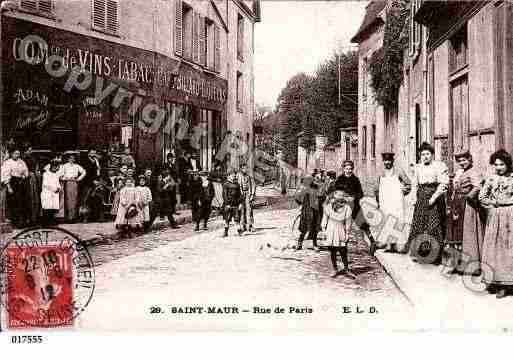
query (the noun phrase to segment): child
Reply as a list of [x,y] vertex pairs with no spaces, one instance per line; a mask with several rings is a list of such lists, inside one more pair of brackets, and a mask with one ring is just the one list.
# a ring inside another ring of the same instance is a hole
[[152,194],[147,182],[147,178],[142,174],[139,178],[139,186],[136,187],[139,192],[141,199],[140,208],[141,206],[144,228],[147,232],[151,227],[150,218],[150,207],[152,200]]
[[224,233],[224,237],[227,237],[230,223],[233,217],[235,221],[237,226],[238,235],[242,235],[242,229],[240,225],[239,211],[242,200],[241,188],[240,187],[236,180],[236,175],[234,170],[230,169],[228,172],[228,176],[227,180],[223,185],[223,193],[224,215],[225,224]]
[[[331,260],[334,270],[332,277],[334,278],[341,274],[346,274],[354,279],[356,277],[349,271],[348,264],[348,257],[347,244],[352,222],[352,199],[348,194],[341,190],[335,190],[328,198],[324,207],[324,215],[322,221],[321,228],[326,232],[326,238],[331,257]],[[340,253],[345,268],[341,271],[338,270],[337,261],[337,253]]]
[[298,244],[295,250],[302,250],[303,242],[307,233],[308,233],[308,239],[313,241],[313,249],[318,249],[317,238],[318,231],[320,230],[320,224],[321,220],[319,214],[319,193],[318,188],[314,181],[313,177],[307,176],[302,179],[302,186],[295,199],[297,203],[301,205],[300,224],[299,223],[300,236],[298,240]]
[[135,187],[135,182],[133,178],[127,176],[125,186],[120,193],[119,205],[115,223],[116,228],[121,229],[124,233],[130,237],[132,235],[132,231],[140,229],[142,226],[142,213],[140,205],[141,201],[140,192]]
[[125,184],[125,182],[124,178],[120,177],[116,179],[115,183],[115,187],[113,190],[114,195],[112,203],[111,214],[114,220],[116,217],[118,212],[120,199],[120,193],[123,188]]
[[179,228],[175,220],[173,215],[175,212],[177,199],[177,195],[176,191],[177,185],[171,175],[170,171],[164,170],[162,173],[162,177],[160,185],[160,216],[167,216],[171,227],[174,228]]
[[207,223],[210,216],[212,205],[212,201],[215,195],[214,187],[211,181],[208,177],[208,171],[202,171],[193,173],[193,178],[191,182],[191,195],[193,220],[196,224],[195,231],[199,231],[200,222],[203,220],[203,230],[207,230]]

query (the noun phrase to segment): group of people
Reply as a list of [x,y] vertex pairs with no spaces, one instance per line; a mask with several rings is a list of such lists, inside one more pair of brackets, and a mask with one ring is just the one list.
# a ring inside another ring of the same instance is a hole
[[[379,248],[389,252],[409,253],[415,262],[441,264],[445,253],[460,253],[449,258],[451,272],[466,275],[481,276],[490,293],[495,293],[498,299],[508,295],[513,285],[513,186],[512,155],[501,149],[491,155],[489,161],[494,173],[487,177],[478,170],[469,151],[457,153],[454,159],[458,167],[451,187],[448,168],[445,163],[434,159],[435,150],[429,143],[423,143],[419,150],[420,162],[414,166],[412,178],[395,165],[394,153],[382,153],[384,170],[377,180],[375,195],[381,218],[393,220],[394,228],[403,228],[404,237],[397,230],[393,234],[383,233],[375,241],[360,205],[363,194],[361,183],[353,173],[354,165],[351,161],[344,161],[343,174],[336,178],[333,173],[329,173],[325,181],[322,174],[316,173],[303,179],[303,186],[296,199],[301,205],[300,235],[297,249],[301,249],[306,232],[317,248],[317,235],[320,230],[325,232],[334,270],[334,277],[344,273],[350,275],[347,256],[347,245],[351,226],[354,221],[369,239],[371,255]],[[411,192],[414,196],[414,207],[411,225],[406,225],[405,197]],[[337,254],[341,255],[344,269],[339,272],[337,264]]]
[[111,156],[99,156],[95,150],[90,150],[85,161],[79,162],[79,153],[75,151],[54,154],[51,160],[44,162],[34,156],[29,144],[22,150],[14,146],[2,155],[0,187],[0,201],[4,201],[7,217],[15,227],[20,228],[36,225],[53,225],[61,223],[113,221],[115,226],[127,236],[140,231],[149,231],[157,217],[167,217],[172,228],[178,228],[175,218],[178,204],[189,204],[196,230],[206,230],[213,207],[221,210],[225,220],[225,237],[232,220],[236,222],[238,234],[242,234],[245,230],[253,231],[253,205],[255,197],[256,184],[246,164],[242,165],[239,171],[231,170],[226,177],[220,163],[216,163],[211,172],[201,170],[191,159],[191,155],[186,152],[177,159],[171,151],[166,157],[166,162],[159,167],[138,169],[129,149],[121,149],[121,154],[113,161]]

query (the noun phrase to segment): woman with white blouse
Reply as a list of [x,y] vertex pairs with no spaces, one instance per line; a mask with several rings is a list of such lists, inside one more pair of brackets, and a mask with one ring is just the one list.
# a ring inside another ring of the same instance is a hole
[[20,157],[21,153],[17,148],[11,151],[10,157],[1,165],[1,183],[7,187],[7,206],[8,216],[14,226],[21,228],[25,226],[28,219],[27,192],[28,191],[27,180],[29,172],[25,162]]
[[78,212],[78,183],[85,177],[86,173],[83,167],[76,163],[75,156],[74,154],[70,154],[66,163],[61,167],[61,180],[63,181],[64,197],[64,203],[65,219],[70,222],[72,222],[76,220]]
[[59,194],[61,188],[60,179],[60,172],[59,174],[60,164],[56,161],[52,161],[50,164],[49,170],[44,172],[42,181],[41,202],[43,213],[43,225],[55,225],[55,216],[60,207]]
[[413,178],[413,188],[416,195],[416,201],[407,246],[410,250],[411,256],[416,260],[426,263],[439,264],[446,232],[446,212],[445,195],[449,183],[448,168],[443,162],[434,160],[434,149],[429,143],[423,142],[420,147],[420,163],[416,165]]

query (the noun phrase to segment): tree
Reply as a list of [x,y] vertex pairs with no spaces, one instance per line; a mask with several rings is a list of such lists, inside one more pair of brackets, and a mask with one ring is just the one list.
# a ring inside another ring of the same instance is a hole
[[[357,107],[358,69],[358,57],[356,52],[348,52],[340,55],[340,59],[335,55],[319,65],[314,75],[310,76],[303,73],[297,74],[289,80],[279,96],[277,111],[282,115],[280,125],[280,148],[283,152],[285,160],[294,166],[297,162],[297,135],[302,132],[302,146],[308,148],[314,145],[314,136],[318,134],[327,135],[329,142],[339,141],[339,128],[345,126],[354,126],[357,121]],[[339,103],[339,69],[340,71],[340,91],[342,95]]]

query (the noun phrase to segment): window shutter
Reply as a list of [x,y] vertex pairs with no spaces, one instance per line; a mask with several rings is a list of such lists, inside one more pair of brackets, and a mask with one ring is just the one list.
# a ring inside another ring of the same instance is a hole
[[52,5],[53,0],[39,0],[39,11],[47,13],[52,13],[53,8]]
[[106,27],[106,0],[93,0],[92,5],[93,6],[92,13],[92,17],[93,27],[95,27],[104,30]]
[[118,32],[119,24],[118,7],[119,8],[118,0],[107,0],[106,11],[106,30],[109,32],[113,33],[117,33]]
[[194,62],[199,63],[199,15],[198,13],[194,11],[192,21],[193,19],[193,29],[192,44],[193,52],[192,57]]
[[220,30],[218,25],[216,23],[214,30],[214,41],[215,45],[214,54],[214,67],[215,71],[220,71],[220,62],[221,60],[220,55],[221,47]]
[[37,0],[21,0],[20,5],[22,9],[32,11],[37,11]]
[[206,66],[206,36],[207,38],[206,29],[206,22],[204,17],[200,15],[199,22],[199,50],[200,52],[199,61],[202,66]]
[[182,1],[180,0],[175,0],[175,53],[179,56],[183,56],[183,33],[182,12]]
[[244,26],[245,22],[243,17],[241,18],[240,31],[240,45],[239,50],[240,48],[240,54],[239,54],[242,61],[244,58]]

